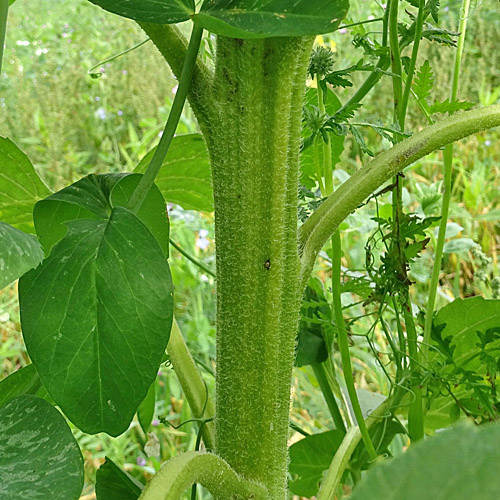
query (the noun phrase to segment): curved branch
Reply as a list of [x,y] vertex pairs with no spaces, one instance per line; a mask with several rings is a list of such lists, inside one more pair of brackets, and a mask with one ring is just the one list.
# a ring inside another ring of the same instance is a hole
[[319,251],[345,218],[352,212],[371,194],[386,182],[392,176],[431,152],[458,140],[484,130],[495,127],[500,125],[500,105],[495,105],[454,115],[426,128],[381,154],[357,172],[346,182],[335,191],[310,217],[300,229],[299,240],[299,246],[302,264],[301,273],[301,283],[305,286]]
[[[180,78],[187,50],[188,41],[177,27],[173,25],[163,25],[140,22],[138,23],[145,33],[149,36],[168,64],[176,77]],[[200,128],[208,142],[210,134],[210,114],[211,90],[213,78],[213,72],[198,58],[192,79],[188,99],[198,121]]]
[[174,457],[165,463],[148,484],[138,500],[180,500],[184,492],[194,483],[200,483],[208,489],[216,500],[266,500],[268,496],[267,491],[262,485],[243,479],[235,473],[233,469],[221,458],[213,454],[196,452],[191,451]]

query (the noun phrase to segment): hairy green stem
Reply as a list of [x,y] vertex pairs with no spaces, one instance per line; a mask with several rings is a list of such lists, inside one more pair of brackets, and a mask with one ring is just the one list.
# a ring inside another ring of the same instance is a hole
[[200,483],[208,489],[216,500],[269,500],[268,494],[263,486],[243,479],[223,460],[219,457],[210,453],[203,453],[190,451],[177,456],[166,462],[147,485],[138,500],[179,500],[184,492],[195,483]]
[[0,0],[0,77],[2,70],[2,64],[4,51],[4,47],[6,34],[8,14],[9,4],[9,0]]
[[[207,387],[188,349],[177,322],[174,318],[167,350],[171,362],[182,388],[188,403],[195,418],[200,419],[209,419],[214,417],[215,411],[213,403],[207,392]],[[201,435],[207,449],[213,450],[215,445],[215,430],[213,422],[207,422],[202,427]]]
[[346,434],[346,427],[330,385],[324,367],[319,363],[314,363],[312,366],[314,373],[329,409],[335,425],[336,429],[340,430]]
[[268,500],[284,500],[287,495],[287,444],[291,380],[295,347],[295,339],[303,290],[298,286],[300,264],[297,247],[297,221],[299,156],[304,84],[313,40],[298,38],[247,40],[219,37],[217,43],[216,68],[213,91],[215,105],[210,150],[214,193],[217,273],[216,452],[244,477],[264,484],[269,490]]
[[394,121],[397,122],[401,105],[403,91],[402,80],[402,75],[403,71],[401,58],[398,29],[399,1],[391,1],[389,8],[389,34],[391,57],[391,61],[392,71],[394,75],[392,78],[393,90],[394,112]]
[[318,253],[331,235],[336,231],[341,222],[367,198],[395,174],[431,152],[451,143],[481,131],[495,127],[500,125],[500,105],[494,105],[483,108],[456,114],[432,125],[406,139],[378,156],[367,165],[359,170],[346,182],[339,187],[310,217],[301,228],[299,236],[302,263],[301,280],[304,287],[308,279]]
[[160,170],[174,136],[188,93],[194,71],[204,29],[194,25],[181,75],[179,82],[179,86],[172,105],[163,134],[147,169],[130,198],[128,205],[129,210],[137,213],[151,188]]
[[[439,279],[441,268],[444,243],[445,241],[452,187],[453,144],[451,144],[445,147],[443,156],[444,164],[444,188],[438,236],[435,251],[433,270],[429,290],[428,300],[426,309],[424,329],[424,336],[421,351],[421,362],[426,367],[428,363],[428,347],[431,335],[433,316]],[[452,78],[453,80],[450,98],[452,102],[457,99],[461,65],[463,54],[470,7],[470,0],[463,0],[462,4],[459,30],[460,34],[456,51]]]

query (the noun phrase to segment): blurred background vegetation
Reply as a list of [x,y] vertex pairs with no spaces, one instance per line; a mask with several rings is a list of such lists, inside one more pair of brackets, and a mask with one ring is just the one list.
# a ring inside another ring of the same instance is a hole
[[[83,0],[19,0],[10,11],[4,68],[0,81],[0,135],[10,137],[26,152],[49,187],[56,190],[88,174],[131,170],[159,139],[177,85],[151,41],[111,62],[97,64],[143,41],[146,37],[134,23],[107,13]],[[445,260],[445,275],[439,290],[439,307],[456,297],[480,294],[488,298],[498,295],[498,253],[500,238],[500,131],[494,130],[462,141],[456,148],[454,190]],[[128,432],[115,439],[104,435],[89,436],[75,430],[86,459],[86,485],[82,498],[92,499],[95,473],[106,455],[142,481],[158,469],[160,462],[179,452],[194,448],[197,430],[195,422],[173,428],[192,417],[176,378],[168,363],[159,370],[157,382],[157,404],[151,431],[160,439],[160,457],[148,456],[146,444],[150,439],[135,420]],[[182,331],[212,391],[215,350],[215,291],[213,279],[173,249],[171,263],[176,292],[176,314]],[[477,2],[470,21],[459,97],[482,106],[500,101],[500,17],[496,1]],[[192,212],[170,204],[171,236],[180,246],[210,267],[214,268],[213,214]],[[441,197],[442,166],[440,152],[421,160],[406,177],[405,204],[408,210],[426,216],[436,215]],[[0,379],[29,362],[20,333],[16,285],[0,292]],[[292,420],[311,433],[328,429],[332,422],[310,366],[295,370]],[[376,229],[374,202],[348,218],[343,231],[344,265],[352,271],[364,269],[367,234]],[[380,366],[369,352],[361,336],[354,341],[355,368],[359,387],[386,395],[389,386]],[[421,60],[430,59],[436,78],[433,98],[440,101],[448,97],[454,50],[425,40]],[[385,78],[365,101],[359,116],[363,121],[391,123],[392,93],[390,78]],[[349,30],[341,30],[330,37],[318,37],[317,41],[331,47],[337,53],[338,69],[354,64],[363,56],[362,49],[353,47]],[[414,283],[412,301],[418,309],[424,307],[433,258],[432,244],[411,268]],[[359,319],[350,323],[353,334],[365,332],[370,328],[369,312],[352,294],[344,293],[346,315]],[[348,138],[338,177],[349,175],[367,159]],[[354,21],[382,15],[380,2],[370,1],[352,2],[350,17]],[[441,26],[457,29],[459,1],[441,1]],[[389,146],[368,128],[364,139],[375,153]],[[426,122],[412,102],[408,129],[417,131]],[[187,108],[177,133],[195,132],[198,128]],[[316,270],[324,281],[329,256],[324,252]],[[342,102],[353,90],[347,88],[337,93]],[[363,77],[363,72],[354,77],[354,89]],[[210,58],[211,44],[208,38],[205,57]],[[374,335],[383,353],[382,336]],[[199,498],[211,498],[201,490]],[[93,77],[87,71],[96,65]],[[172,426],[159,421],[163,416]],[[380,197],[379,205],[390,201]]]

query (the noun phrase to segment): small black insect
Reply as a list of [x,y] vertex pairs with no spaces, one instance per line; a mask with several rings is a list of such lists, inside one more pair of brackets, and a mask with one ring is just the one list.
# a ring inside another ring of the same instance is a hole
[[268,258],[264,264],[265,269],[268,270],[271,268],[271,263],[269,259]]

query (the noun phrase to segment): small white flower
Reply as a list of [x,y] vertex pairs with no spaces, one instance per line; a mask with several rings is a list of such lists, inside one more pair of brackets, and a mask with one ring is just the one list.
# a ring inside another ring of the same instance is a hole
[[208,239],[204,238],[198,238],[196,241],[196,246],[202,250],[204,250],[208,247],[210,243]]
[[209,233],[208,230],[204,229],[200,229],[199,232],[199,237],[201,238],[205,238],[207,237]]
[[16,43],[16,45],[21,46],[29,46],[30,44],[30,42],[26,40],[17,40]]
[[101,107],[100,107],[96,110],[95,115],[96,117],[101,120],[105,120],[107,118],[107,114],[105,108]]

